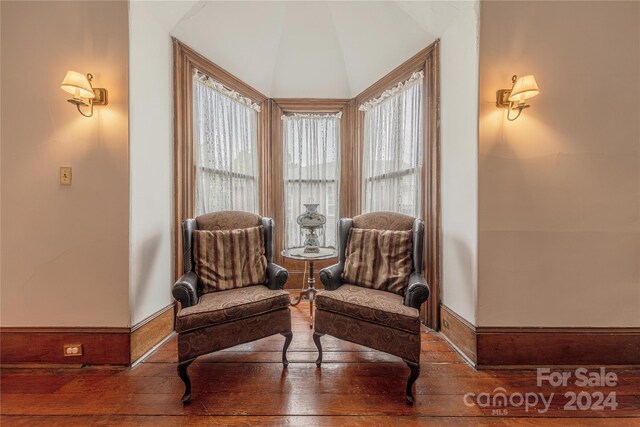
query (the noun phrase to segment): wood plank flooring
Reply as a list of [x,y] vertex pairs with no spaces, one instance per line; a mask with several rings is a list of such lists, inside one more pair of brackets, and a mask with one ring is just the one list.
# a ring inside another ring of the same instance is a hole
[[[184,386],[176,373],[177,350],[175,337],[136,367],[131,369],[96,367],[40,369],[3,369],[1,373],[1,426],[109,426],[120,425],[165,426],[189,425],[330,426],[336,425],[379,426],[387,425],[484,426],[522,425],[527,426],[640,426],[640,370],[614,370],[619,379],[616,388],[594,387],[581,388],[571,384],[566,387],[536,386],[536,370],[515,370],[475,371],[434,332],[423,331],[421,375],[416,384],[416,404],[411,407],[404,403],[404,387],[409,371],[405,364],[395,357],[327,336],[323,337],[324,361],[321,370],[315,367],[316,350],[308,324],[308,303],[292,308],[294,338],[288,353],[290,366],[283,370],[280,360],[284,337],[276,336],[201,357],[189,368],[193,384],[192,404],[184,407],[180,401]],[[492,393],[501,386],[508,393],[542,393],[547,400],[553,394],[548,412],[542,413],[516,405],[499,408],[465,405],[465,393]],[[564,410],[566,392],[588,393],[616,391],[617,410]]]

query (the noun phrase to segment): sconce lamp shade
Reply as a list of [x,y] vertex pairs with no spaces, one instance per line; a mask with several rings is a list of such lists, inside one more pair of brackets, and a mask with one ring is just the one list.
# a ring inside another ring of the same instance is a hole
[[68,71],[60,87],[67,92],[71,93],[76,98],[86,98],[93,99],[95,96],[93,89],[87,75],[74,71]]
[[539,94],[539,88],[535,79],[533,75],[527,75],[520,77],[518,77],[514,84],[509,97],[507,101],[514,102],[518,102],[523,103],[527,99],[535,96]]

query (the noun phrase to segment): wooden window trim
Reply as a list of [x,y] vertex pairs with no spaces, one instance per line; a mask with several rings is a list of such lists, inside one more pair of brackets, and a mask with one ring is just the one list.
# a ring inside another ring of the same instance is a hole
[[[422,216],[425,222],[424,261],[425,277],[431,289],[431,296],[421,312],[423,323],[435,330],[440,330],[439,308],[441,296],[442,246],[441,227],[440,164],[440,117],[439,40],[436,41],[399,66],[355,97],[356,108],[366,101],[379,96],[386,90],[409,78],[416,71],[424,71],[423,136],[424,140],[421,208]],[[352,175],[356,177],[353,181],[352,195],[358,204],[357,209],[352,209],[351,214],[361,213],[362,206],[364,131],[364,112],[355,109],[355,121],[352,154],[354,158]]]
[[259,195],[258,210],[264,213],[266,202],[266,182],[267,169],[263,160],[269,156],[269,102],[266,96],[215,64],[173,37],[174,71],[174,208],[174,274],[176,278],[182,276],[183,268],[182,257],[178,256],[182,251],[182,233],[181,224],[183,220],[194,217],[195,197],[195,168],[193,138],[193,88],[192,79],[194,68],[206,74],[225,86],[258,103],[261,107],[258,117],[257,143],[258,147],[258,171]]
[[[284,246],[284,202],[283,152],[284,148],[282,115],[292,113],[329,113],[342,112],[340,123],[340,160],[341,168],[340,172],[339,205],[339,217],[351,216],[350,198],[350,166],[353,161],[351,152],[352,140],[352,110],[355,110],[355,103],[353,99],[313,99],[291,98],[289,99],[271,99],[272,129],[271,145],[272,151],[272,185],[271,189],[272,203],[270,214],[276,223],[276,234],[275,243],[277,250],[276,258],[278,263],[288,269],[290,274],[290,280],[287,284],[287,288],[297,288],[307,283],[301,283],[305,267],[304,262],[285,259],[280,255],[280,251]],[[336,260],[328,260],[315,263],[317,271],[321,268],[331,265]]]

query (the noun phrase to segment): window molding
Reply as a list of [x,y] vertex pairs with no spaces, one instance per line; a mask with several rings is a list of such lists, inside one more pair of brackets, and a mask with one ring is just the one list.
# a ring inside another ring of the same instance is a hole
[[424,318],[425,324],[435,330],[440,330],[440,312],[442,277],[442,238],[441,209],[441,181],[440,175],[441,166],[440,97],[440,73],[439,40],[437,40],[431,53],[428,57],[425,64],[425,88],[426,94],[424,98],[426,115],[424,122],[425,147],[423,151],[424,159],[423,164],[424,186],[427,196],[423,198],[423,208],[425,223],[425,255],[426,277],[431,286],[431,297],[429,303],[429,309]]
[[[386,91],[409,79],[416,72],[424,72],[423,115],[423,163],[421,204],[420,211],[425,222],[424,253],[425,277],[431,289],[431,295],[421,311],[422,321],[433,330],[440,330],[439,308],[441,296],[442,260],[440,171],[440,88],[439,65],[439,40],[435,41],[356,96],[355,105],[360,106],[375,98],[379,97]],[[364,121],[365,113],[359,110],[354,111],[355,126],[352,144],[353,174],[356,178],[352,180],[354,202],[358,203],[357,209],[351,211],[352,215],[361,213],[361,206],[363,187]]]
[[182,275],[183,269],[182,259],[178,254],[182,253],[182,235],[181,224],[184,219],[193,218],[195,205],[195,166],[193,136],[193,74],[196,69],[217,82],[260,105],[261,110],[258,114],[257,144],[258,148],[258,180],[259,184],[258,205],[260,211],[264,212],[266,203],[265,177],[267,169],[263,158],[268,158],[269,144],[268,121],[269,117],[268,98],[258,91],[218,66],[175,38],[172,38],[174,59],[173,78],[174,102],[174,174],[173,179],[174,199],[173,236],[174,258],[174,275],[176,279]]
[[[284,149],[282,116],[289,114],[302,114],[343,113],[340,122],[340,160],[341,164],[340,177],[340,184],[339,217],[351,216],[351,198],[349,180],[352,179],[349,166],[353,164],[352,148],[352,118],[355,111],[355,99],[349,99],[275,98],[270,100],[271,108],[271,178],[271,204],[269,214],[274,220],[276,225],[275,242],[276,248],[283,248],[284,242],[285,225],[284,204],[284,189],[283,162]],[[278,263],[288,269],[292,279],[302,278],[304,271],[304,262],[284,259],[278,252],[275,256]],[[318,269],[333,264],[333,260],[317,262]],[[300,283],[290,284],[299,287]]]

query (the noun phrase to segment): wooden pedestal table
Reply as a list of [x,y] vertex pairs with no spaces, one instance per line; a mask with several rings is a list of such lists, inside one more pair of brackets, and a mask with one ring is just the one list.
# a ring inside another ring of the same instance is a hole
[[287,259],[302,261],[308,262],[309,268],[309,274],[307,284],[307,289],[302,290],[298,297],[294,297],[290,305],[296,306],[306,296],[309,301],[310,311],[310,328],[314,327],[313,326],[314,301],[317,290],[315,289],[314,266],[315,261],[325,260],[337,257],[337,252],[335,248],[330,247],[326,248],[322,247],[318,253],[304,253],[304,247],[296,247],[282,251],[282,256]]

